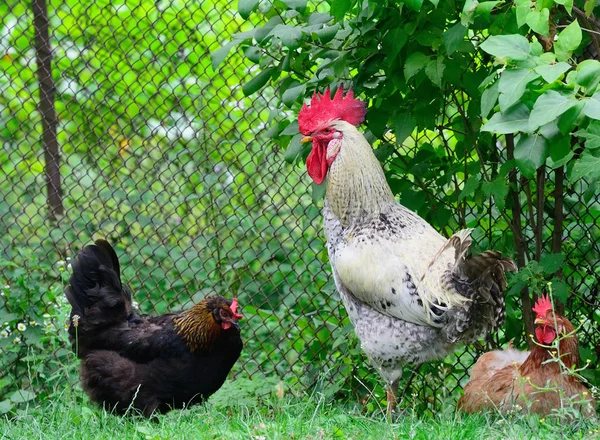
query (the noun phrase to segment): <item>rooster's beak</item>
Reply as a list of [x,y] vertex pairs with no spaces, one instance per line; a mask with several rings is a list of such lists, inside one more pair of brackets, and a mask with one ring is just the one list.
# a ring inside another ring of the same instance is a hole
[[534,322],[535,325],[545,325],[546,323],[546,321],[544,319],[540,318],[536,318]]
[[312,141],[312,137],[310,136],[307,136],[303,137],[300,141],[300,143],[305,144],[303,143],[308,143]]

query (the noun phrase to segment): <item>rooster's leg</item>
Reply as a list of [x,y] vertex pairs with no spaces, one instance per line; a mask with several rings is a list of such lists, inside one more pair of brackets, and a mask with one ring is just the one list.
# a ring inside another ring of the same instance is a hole
[[396,396],[398,388],[399,379],[387,384],[386,390],[387,394],[387,416],[390,417],[396,408]]

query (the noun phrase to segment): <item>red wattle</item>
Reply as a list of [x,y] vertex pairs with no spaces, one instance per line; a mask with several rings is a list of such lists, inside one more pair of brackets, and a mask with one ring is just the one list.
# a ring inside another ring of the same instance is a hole
[[316,184],[320,184],[324,181],[327,171],[326,148],[322,145],[315,141],[313,143],[313,147],[307,158],[306,162],[307,170],[309,175],[313,180]]
[[541,343],[545,345],[549,345],[553,342],[556,337],[556,332],[551,327],[547,326],[538,326],[535,331],[537,340]]

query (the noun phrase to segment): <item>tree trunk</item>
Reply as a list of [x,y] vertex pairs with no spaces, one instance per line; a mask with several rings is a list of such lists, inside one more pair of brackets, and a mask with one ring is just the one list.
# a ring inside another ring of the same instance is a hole
[[44,150],[48,213],[49,220],[54,220],[63,214],[62,193],[57,135],[57,120],[54,102],[55,94],[55,88],[51,68],[52,54],[49,35],[49,21],[46,0],[32,0],[33,20],[34,25],[37,71],[39,90],[39,110],[42,121],[42,138]]

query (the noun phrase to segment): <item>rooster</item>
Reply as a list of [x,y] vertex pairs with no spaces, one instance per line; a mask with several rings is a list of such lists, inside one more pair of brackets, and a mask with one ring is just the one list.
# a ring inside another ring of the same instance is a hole
[[[548,415],[554,410],[573,402],[575,407],[586,415],[593,415],[595,405],[586,386],[581,383],[577,376],[561,370],[578,368],[580,362],[578,342],[574,327],[567,319],[553,311],[552,303],[547,296],[541,296],[532,310],[536,313],[536,326],[535,335],[538,343],[531,352],[518,351],[510,347],[506,350],[498,350],[486,353],[480,357],[473,368],[470,381],[464,389],[464,395],[458,400],[458,407],[469,414],[486,409],[508,410],[520,407],[542,415]],[[553,344],[559,335],[558,351]],[[559,355],[563,366],[558,363]]]
[[513,262],[492,250],[467,259],[466,253],[471,243],[470,230],[461,230],[447,240],[418,215],[397,202],[385,178],[383,170],[367,140],[356,128],[365,118],[366,106],[349,91],[344,98],[341,86],[332,99],[329,88],[323,95],[315,93],[309,106],[304,104],[298,116],[299,132],[303,134],[302,143],[312,142],[312,149],[306,160],[308,174],[316,184],[321,184],[327,176],[323,215],[328,254],[336,286],[366,355],[385,381],[387,390],[388,414],[395,408],[398,383],[404,363],[416,365],[443,357],[459,344],[472,341],[504,320],[504,290],[506,286],[505,271],[517,270]]
[[154,317],[140,316],[133,307],[129,288],[121,283],[119,261],[113,248],[104,240],[97,240],[94,245],[86,246],[72,262],[73,272],[65,292],[72,308],[69,332],[71,342],[78,357],[82,359],[80,373],[82,386],[92,400],[123,414],[131,407],[140,411],[146,416],[202,401],[218,390],[241,353],[242,343],[238,321],[243,318],[237,311],[237,300],[230,301],[218,296],[208,297],[185,312]]

